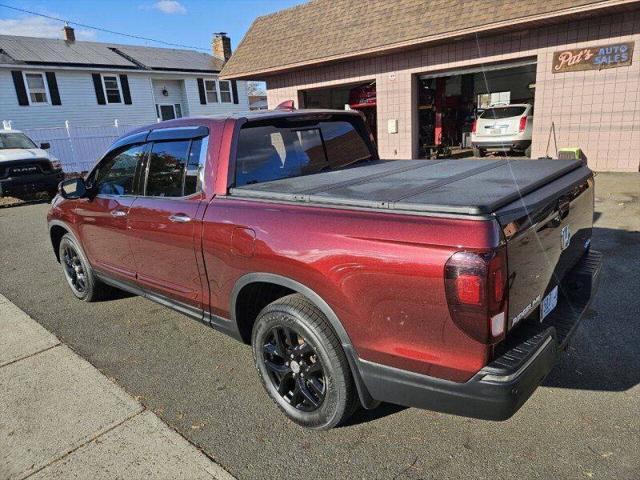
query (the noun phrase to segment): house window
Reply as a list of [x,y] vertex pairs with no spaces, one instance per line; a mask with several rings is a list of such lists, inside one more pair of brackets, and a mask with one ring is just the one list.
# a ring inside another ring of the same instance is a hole
[[25,73],[25,81],[28,91],[29,101],[31,105],[44,104],[49,104],[48,96],[48,92],[43,73]]
[[228,81],[221,81],[223,80],[219,81],[220,95],[220,99],[222,103],[232,103],[233,100],[232,97],[230,82]]
[[218,94],[215,80],[205,80],[205,85],[206,99],[207,103],[218,103]]
[[107,103],[122,103],[122,98],[120,85],[119,80],[117,76],[108,76],[104,75],[102,76],[106,99]]
[[182,118],[181,104],[176,104],[174,105],[176,118]]

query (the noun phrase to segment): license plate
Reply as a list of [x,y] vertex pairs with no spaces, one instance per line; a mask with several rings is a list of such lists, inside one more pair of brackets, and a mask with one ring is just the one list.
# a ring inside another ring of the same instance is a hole
[[492,129],[490,132],[491,134],[496,135],[500,135],[504,132],[503,131],[502,129]]
[[556,286],[545,296],[541,304],[540,309],[540,321],[542,322],[548,315],[550,313],[554,310],[557,305],[558,297],[558,286]]

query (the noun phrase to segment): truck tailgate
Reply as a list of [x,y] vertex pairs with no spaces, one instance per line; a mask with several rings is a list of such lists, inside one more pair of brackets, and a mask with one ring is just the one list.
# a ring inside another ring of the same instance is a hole
[[[531,315],[540,315],[543,309],[547,315],[555,308],[555,299],[561,302],[566,297],[558,294],[557,288],[567,272],[572,269],[589,248],[592,230],[594,193],[592,173],[587,167],[583,166],[569,172],[536,190],[497,210],[496,216],[502,228],[507,244],[507,257],[509,276],[509,302],[508,329]],[[544,303],[546,308],[537,308]]]

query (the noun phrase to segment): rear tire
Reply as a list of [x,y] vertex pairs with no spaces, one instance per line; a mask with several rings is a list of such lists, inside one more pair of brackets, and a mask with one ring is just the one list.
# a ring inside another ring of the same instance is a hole
[[110,289],[96,278],[91,267],[82,250],[72,235],[68,233],[62,237],[59,247],[59,257],[67,283],[75,296],[79,299],[88,302],[92,302],[106,297]]
[[532,150],[530,145],[524,152],[524,156],[527,158],[531,158],[531,154]]
[[255,364],[265,389],[270,397],[289,419],[304,427],[322,430],[329,429],[346,421],[358,407],[359,403],[355,386],[346,356],[337,337],[323,313],[301,294],[293,294],[279,299],[265,307],[260,313],[253,327],[252,342]]

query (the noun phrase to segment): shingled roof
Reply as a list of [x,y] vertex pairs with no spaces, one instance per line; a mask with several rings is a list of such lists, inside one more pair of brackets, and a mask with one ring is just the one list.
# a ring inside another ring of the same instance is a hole
[[316,63],[343,59],[419,45],[448,38],[513,26],[521,23],[548,20],[559,16],[578,13],[633,2],[629,0],[493,0],[378,0],[357,1],[351,0],[314,0],[302,5],[257,18],[222,71],[222,78],[262,78],[271,74]]
[[0,63],[52,66],[100,67],[123,68],[127,69],[206,72],[219,72],[222,68],[224,61],[208,54],[190,50],[139,46],[83,41],[70,42],[60,39],[0,35]]

